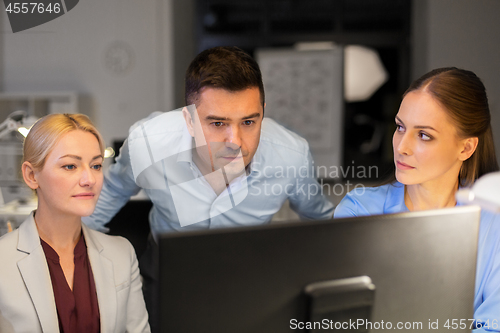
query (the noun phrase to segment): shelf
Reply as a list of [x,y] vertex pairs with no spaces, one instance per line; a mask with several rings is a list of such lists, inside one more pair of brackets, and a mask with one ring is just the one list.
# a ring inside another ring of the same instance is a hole
[[26,111],[30,115],[37,117],[41,117],[48,114],[55,113],[78,113],[78,95],[74,92],[11,92],[9,93],[0,93],[0,122],[4,120],[9,114],[15,111],[20,110]]

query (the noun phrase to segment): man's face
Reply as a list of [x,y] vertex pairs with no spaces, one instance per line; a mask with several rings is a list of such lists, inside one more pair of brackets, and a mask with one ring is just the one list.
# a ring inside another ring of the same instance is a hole
[[241,91],[233,92],[217,88],[205,88],[201,91],[198,104],[193,116],[185,109],[184,115],[190,135],[194,137],[196,148],[196,155],[193,159],[203,174],[209,173],[224,167],[225,173],[235,176],[241,174],[252,159],[258,147],[260,137],[263,114],[263,108],[260,97],[260,93],[258,87],[253,87]]

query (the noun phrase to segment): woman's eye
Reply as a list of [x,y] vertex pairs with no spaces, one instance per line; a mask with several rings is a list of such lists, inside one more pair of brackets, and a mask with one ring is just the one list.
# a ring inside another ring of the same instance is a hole
[[98,171],[101,170],[102,166],[101,164],[97,164],[92,166],[93,169]]
[[62,167],[65,168],[67,170],[72,170],[76,169],[76,166],[74,165],[66,165]]
[[404,130],[404,127],[400,124],[396,124],[396,131],[401,132],[405,131]]
[[432,137],[423,132],[419,133],[420,138],[424,141],[428,141],[432,140]]

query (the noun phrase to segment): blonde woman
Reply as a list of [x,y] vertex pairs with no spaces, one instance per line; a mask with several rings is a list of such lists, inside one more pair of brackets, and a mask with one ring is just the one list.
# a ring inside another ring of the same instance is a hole
[[148,318],[143,297],[136,255],[130,243],[123,238],[110,236],[88,229],[81,221],[81,217],[90,215],[93,211],[102,187],[103,140],[86,115],[53,114],[40,119],[32,128],[24,142],[24,161],[22,165],[23,178],[27,185],[37,193],[38,207],[18,229],[0,238],[0,333],[13,332],[72,332],[149,332]]

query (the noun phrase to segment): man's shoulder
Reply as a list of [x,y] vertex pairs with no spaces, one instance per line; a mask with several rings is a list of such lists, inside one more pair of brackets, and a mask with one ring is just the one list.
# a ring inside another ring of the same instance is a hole
[[309,154],[309,146],[307,141],[299,135],[279,124],[274,120],[270,118],[264,118],[262,123],[261,140],[261,144],[267,146],[272,149],[297,153],[306,156]]
[[140,120],[133,124],[130,128],[129,133],[133,133],[135,131],[147,131],[147,133],[153,135],[157,133],[174,132],[178,132],[184,130],[185,126],[185,121],[181,109],[169,111],[167,112],[157,111],[152,113],[147,117]]
[[187,135],[187,127],[181,110],[175,110],[167,112],[154,112],[147,117],[140,120],[133,125],[129,130],[128,141],[129,146],[138,144],[140,150],[144,149],[144,144],[147,144],[160,147],[170,146],[171,147],[176,147],[185,135]]

